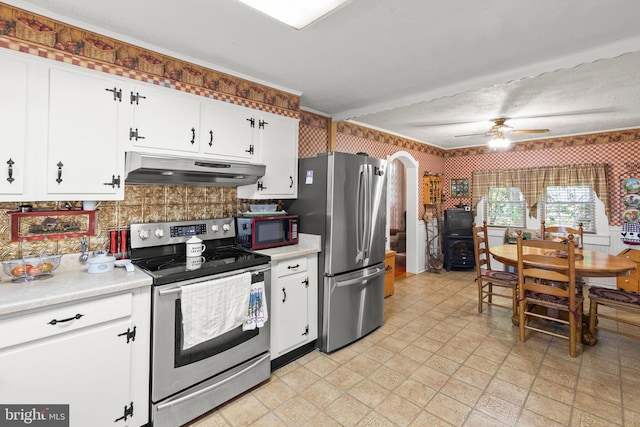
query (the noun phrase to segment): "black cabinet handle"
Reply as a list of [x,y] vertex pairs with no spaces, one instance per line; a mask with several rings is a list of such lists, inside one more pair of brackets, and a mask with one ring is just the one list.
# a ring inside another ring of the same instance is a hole
[[245,120],[249,121],[251,129],[252,128],[256,127],[255,126],[255,119],[253,118],[248,118]]
[[287,266],[288,269],[296,269],[300,267],[300,266],[301,265],[297,264],[292,266]]
[[259,129],[264,129],[265,125],[269,123],[263,120],[259,120]]
[[145,139],[145,137],[139,135],[138,127],[137,129],[136,127],[135,131],[131,128],[130,127],[129,139],[131,140],[135,138],[135,142],[136,141],[140,139]]
[[192,133],[191,144],[194,144],[195,142],[195,128],[192,127],[191,130]]
[[252,156],[254,153],[254,145],[252,144],[250,144],[249,149],[244,151],[250,153]]
[[55,319],[52,319],[48,324],[52,325],[56,325],[57,323],[61,323],[68,322],[73,320],[77,320],[84,316],[84,315],[79,313],[74,316],[69,318],[59,320]]
[[294,177],[290,176],[290,188],[293,188],[294,183],[293,178]]
[[64,166],[62,162],[60,161],[59,161],[56,166],[58,167],[57,176],[56,182],[59,184],[63,181],[61,177],[62,175],[62,167]]
[[13,173],[13,166],[15,163],[11,158],[7,161],[8,167],[8,176],[7,181],[11,184],[15,179],[12,177]]
[[108,88],[104,90],[114,93],[113,94],[113,100],[121,102],[122,98],[122,90],[117,89],[117,87],[112,88],[114,89],[110,89]]
[[115,175],[112,175],[112,181],[103,183],[103,185],[111,186],[113,188],[117,187],[120,188],[121,178],[120,180],[120,175],[117,176],[117,179]]
[[146,99],[146,97],[141,95],[137,92],[135,94],[132,92],[130,92],[130,103],[133,104],[135,100],[135,105],[139,105],[139,100],[142,99]]
[[212,147],[213,143],[213,131],[211,130],[209,131],[210,137],[209,146]]
[[285,302],[287,297],[286,292],[286,290],[283,286],[282,291],[284,296],[283,297],[282,301],[283,303]]

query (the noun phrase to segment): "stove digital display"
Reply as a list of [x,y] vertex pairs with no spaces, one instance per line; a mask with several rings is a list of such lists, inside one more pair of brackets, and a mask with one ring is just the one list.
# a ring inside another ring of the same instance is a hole
[[206,224],[197,224],[193,225],[175,226],[170,227],[170,237],[176,237],[193,236],[201,234],[205,234],[207,230],[206,228]]

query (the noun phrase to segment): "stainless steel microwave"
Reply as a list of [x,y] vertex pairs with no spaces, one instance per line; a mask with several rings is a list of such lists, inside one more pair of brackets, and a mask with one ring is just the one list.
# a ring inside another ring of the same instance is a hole
[[246,217],[237,218],[237,239],[239,244],[247,248],[254,249],[263,249],[295,244],[298,244],[298,216],[292,215],[287,216]]

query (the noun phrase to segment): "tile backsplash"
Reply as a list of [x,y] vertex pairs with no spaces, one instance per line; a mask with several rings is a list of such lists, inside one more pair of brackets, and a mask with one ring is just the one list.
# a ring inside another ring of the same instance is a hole
[[[159,185],[126,185],[125,190],[125,199],[121,201],[102,201],[98,203],[97,227],[95,236],[87,236],[90,251],[107,250],[109,245],[109,231],[116,229],[127,229],[131,223],[186,220],[234,216],[239,211],[247,211],[250,200],[238,200],[236,187],[214,187]],[[10,242],[10,225],[8,211],[16,211],[18,206],[28,202],[0,202],[0,261],[34,254],[51,253],[65,254],[81,252],[80,238],[70,238],[15,242]],[[82,201],[38,202],[29,202],[35,210],[47,210],[82,209]]]

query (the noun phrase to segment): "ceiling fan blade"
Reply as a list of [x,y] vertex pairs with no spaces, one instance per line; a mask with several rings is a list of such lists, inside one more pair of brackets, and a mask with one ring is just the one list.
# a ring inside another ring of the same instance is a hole
[[409,126],[414,127],[433,127],[452,126],[477,123],[480,122],[477,120],[475,121],[466,121],[456,122],[428,123],[409,123]]
[[507,131],[507,133],[514,134],[522,134],[541,133],[545,133],[549,132],[549,129],[524,129],[520,130],[515,130]]
[[478,136],[489,136],[493,134],[490,132],[485,132],[483,133],[468,134],[458,135],[453,136],[456,137],[461,137]]

